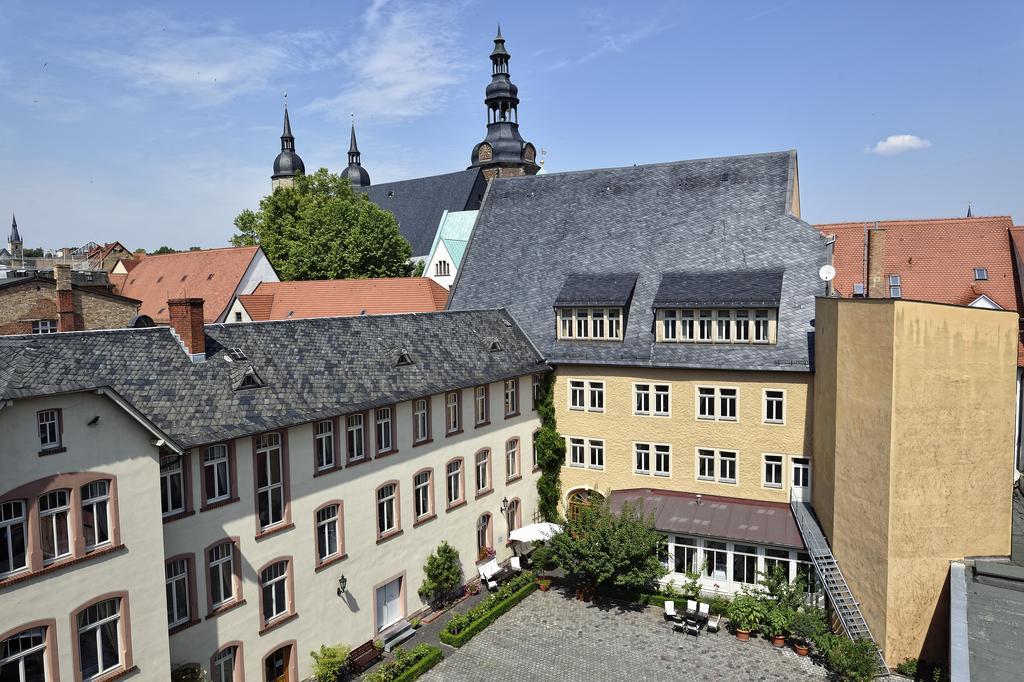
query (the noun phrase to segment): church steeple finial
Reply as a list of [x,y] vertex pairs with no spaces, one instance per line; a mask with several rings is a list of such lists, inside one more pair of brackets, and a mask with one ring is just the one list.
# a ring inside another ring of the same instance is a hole
[[354,113],[351,114],[350,145],[348,152],[348,158],[349,166],[341,173],[342,177],[347,177],[354,186],[370,186],[370,178],[367,171],[361,165],[361,154],[358,148],[354,124]]
[[278,186],[292,186],[294,182],[294,177],[300,173],[304,173],[304,164],[301,158],[295,151],[295,139],[291,129],[289,114],[287,106],[287,92],[285,94],[283,130],[281,137],[281,150],[274,162],[272,181],[272,186],[275,190]]
[[534,175],[540,170],[536,162],[536,149],[532,144],[523,140],[518,129],[518,88],[510,81],[509,66],[510,55],[505,46],[505,42],[499,23],[494,41],[494,47],[489,57],[492,64],[492,79],[486,90],[484,102],[488,110],[487,133],[485,140],[474,147],[471,156],[471,168],[476,167],[482,168],[488,181],[495,177],[513,175]]

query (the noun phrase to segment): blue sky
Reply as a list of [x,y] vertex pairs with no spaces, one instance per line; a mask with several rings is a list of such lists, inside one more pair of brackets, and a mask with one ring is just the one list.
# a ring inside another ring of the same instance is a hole
[[511,56],[511,76],[521,90],[520,123],[523,136],[545,150],[549,172],[795,148],[799,151],[803,217],[813,222],[963,215],[970,200],[976,214],[1010,214],[1024,224],[1021,160],[1024,155],[1024,2],[568,2],[407,0],[270,2],[263,0],[160,3],[3,1],[0,17],[0,217],[16,211],[27,244],[50,247],[116,239],[131,247],[224,245],[232,232],[232,217],[264,196],[279,143],[283,91],[287,91],[297,148],[308,169],[345,167],[349,114],[355,112],[364,164],[375,183],[462,169],[485,130],[484,96],[495,24],[500,20]]

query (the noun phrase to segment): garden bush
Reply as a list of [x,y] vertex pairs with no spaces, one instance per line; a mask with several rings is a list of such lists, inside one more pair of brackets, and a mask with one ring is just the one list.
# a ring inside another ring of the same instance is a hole
[[434,553],[430,554],[424,567],[424,580],[418,591],[419,596],[432,602],[439,603],[444,602],[451,594],[455,587],[462,584],[463,578],[460,558],[457,550],[444,540]]
[[343,645],[331,646],[321,645],[319,651],[313,651],[309,653],[313,659],[313,681],[318,682],[335,682],[342,681],[351,647]]
[[714,615],[727,615],[728,610],[731,600],[727,597],[720,595],[716,595],[711,597],[707,600],[709,604],[710,613]]
[[911,678],[912,679],[917,679],[918,663],[918,658],[906,658],[895,667],[896,672],[900,674]]
[[740,594],[734,598],[729,605],[727,613],[729,621],[737,628],[752,633],[756,632],[764,624],[769,608],[768,603],[751,594]]
[[442,642],[457,647],[461,646],[473,636],[503,614],[537,588],[536,577],[532,572],[525,572],[503,583],[496,592],[489,595],[476,606],[465,613],[455,612],[439,635]]
[[172,667],[171,678],[172,682],[204,682],[208,679],[206,671],[197,663],[187,663],[176,665]]
[[790,623],[790,631],[794,639],[807,646],[827,632],[827,627],[824,612],[820,608],[808,606],[794,613]]
[[844,635],[826,633],[815,639],[815,644],[826,664],[839,680],[846,682],[871,682],[879,673],[876,645],[869,639],[851,640]]
[[406,651],[402,646],[395,649],[393,660],[383,663],[372,673],[365,678],[365,682],[408,682],[419,677],[441,660],[442,653],[440,648],[424,644],[420,644]]

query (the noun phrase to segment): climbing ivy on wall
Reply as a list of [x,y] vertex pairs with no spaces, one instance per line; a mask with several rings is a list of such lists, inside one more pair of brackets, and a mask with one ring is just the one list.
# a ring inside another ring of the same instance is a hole
[[554,381],[554,371],[542,375],[538,409],[541,420],[541,428],[537,436],[538,465],[542,471],[537,483],[538,495],[538,509],[547,522],[560,522],[559,503],[561,494],[560,471],[565,459],[565,442],[557,430],[553,403]]

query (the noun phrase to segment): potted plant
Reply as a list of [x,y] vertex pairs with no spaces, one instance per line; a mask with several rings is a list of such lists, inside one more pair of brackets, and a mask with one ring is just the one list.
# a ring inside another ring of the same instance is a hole
[[777,604],[774,604],[769,607],[764,623],[766,631],[772,642],[773,646],[780,648],[784,646],[786,635],[789,629],[792,616],[789,610]]
[[819,608],[807,607],[792,614],[789,626],[790,635],[793,639],[793,648],[800,657],[808,655],[811,642],[826,631],[824,616]]
[[551,585],[551,577],[541,576],[537,578],[537,582],[538,588],[542,591],[548,591]]
[[476,581],[472,581],[466,585],[466,592],[470,595],[475,595],[479,593],[479,583]]
[[729,606],[728,613],[729,620],[735,628],[737,639],[741,641],[748,641],[750,633],[757,631],[765,619],[765,606],[761,600],[751,594],[741,594],[734,598]]

